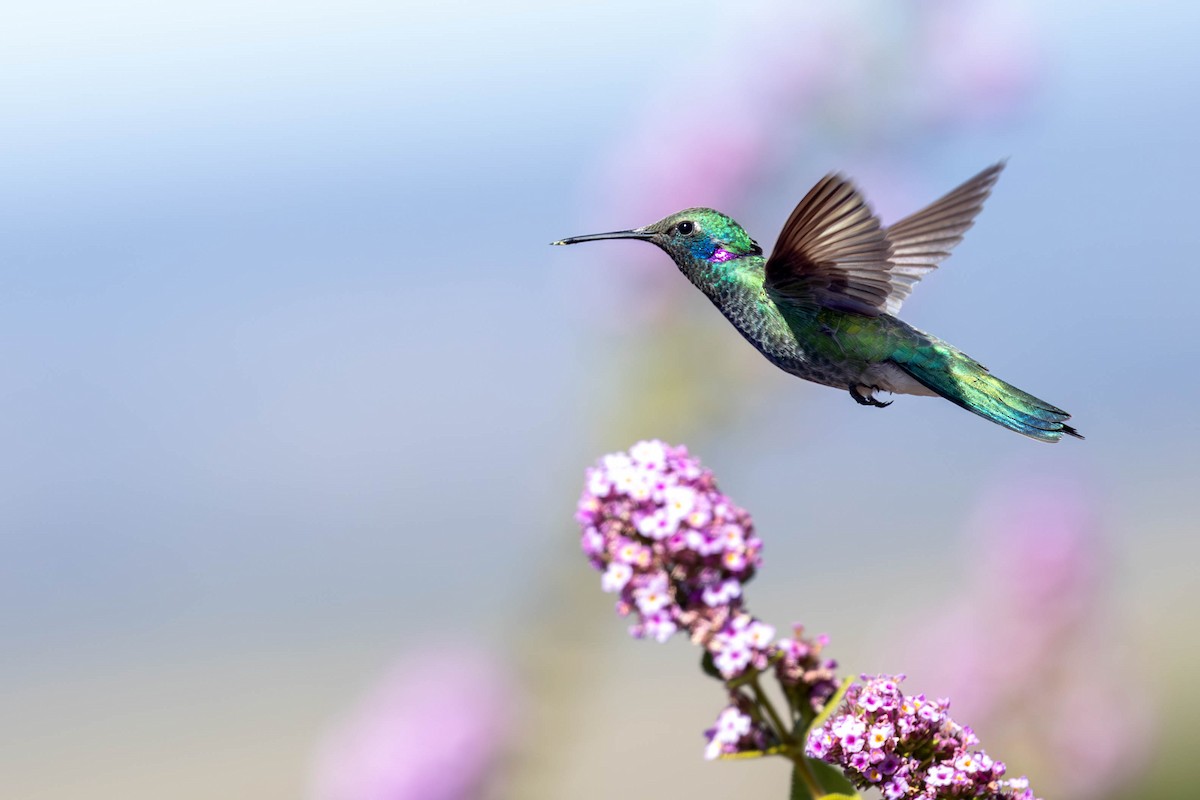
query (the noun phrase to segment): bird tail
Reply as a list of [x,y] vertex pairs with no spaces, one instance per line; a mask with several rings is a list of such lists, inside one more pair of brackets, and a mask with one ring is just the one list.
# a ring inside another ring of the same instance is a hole
[[1083,439],[1077,430],[1064,422],[1071,417],[1068,413],[991,375],[986,368],[966,355],[939,341],[935,341],[917,348],[905,358],[895,360],[896,364],[926,388],[962,407],[1009,429],[1040,441],[1057,442],[1065,435]]

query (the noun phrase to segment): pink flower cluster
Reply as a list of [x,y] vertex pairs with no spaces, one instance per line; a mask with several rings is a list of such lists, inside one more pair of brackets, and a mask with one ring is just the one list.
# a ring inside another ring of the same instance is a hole
[[[806,638],[798,625],[790,638],[775,640],[775,629],[744,609],[743,587],[761,564],[762,542],[755,536],[750,515],[718,490],[713,475],[684,449],[655,441],[641,441],[626,452],[607,455],[588,472],[575,517],[582,527],[581,547],[594,568],[600,571],[603,591],[618,594],[617,613],[637,618],[630,633],[664,642],[681,629],[706,650],[702,664],[706,672],[722,679],[730,700],[707,735],[706,759],[772,749],[794,758],[802,746],[805,756],[839,766],[857,788],[877,788],[887,800],[953,800],[984,797],[994,800],[1036,800],[1025,778],[1004,780],[1005,766],[982,751],[975,733],[948,717],[949,701],[902,694],[899,685],[904,676],[865,677],[847,689],[843,707],[805,737],[794,733],[823,711],[837,691],[836,662],[821,656],[828,637]],[[788,705],[779,712],[759,684],[763,676],[774,673]]]
[[1011,800],[1036,800],[1025,778],[1004,780],[1005,765],[978,749],[979,741],[971,729],[954,722],[947,713],[949,700],[928,700],[925,695],[904,695],[898,687],[904,676],[862,676],[862,682],[851,685],[841,710],[809,735],[805,754],[840,767],[855,786],[862,788],[877,787],[888,800],[912,799],[931,800],[984,797]]
[[822,659],[820,654],[830,639],[826,634],[821,634],[811,640],[803,636],[804,627],[796,624],[793,628],[793,638],[778,640],[772,660],[775,665],[775,674],[793,709],[800,709],[806,706],[814,712],[820,712],[829,698],[837,692],[839,682],[836,675],[837,661],[830,659]]
[[631,634],[665,642],[681,628],[712,655],[714,667],[728,680],[751,668],[766,669],[775,630],[742,610],[742,589],[761,562],[762,543],[754,534],[751,516],[718,490],[713,475],[682,447],[672,447],[659,441],[640,441],[627,452],[608,455],[587,472],[586,486],[575,515],[582,528],[581,546],[593,566],[602,573],[601,589],[618,595],[617,610],[622,616],[637,615]]
[[778,743],[770,729],[762,722],[755,723],[744,707],[746,703],[736,699],[720,713],[713,728],[708,729],[704,734],[708,741],[705,751],[705,759],[713,760],[721,756],[750,751],[762,751]]

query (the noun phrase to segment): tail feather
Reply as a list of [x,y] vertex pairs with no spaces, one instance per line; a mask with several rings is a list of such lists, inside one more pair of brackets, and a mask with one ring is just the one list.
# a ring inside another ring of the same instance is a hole
[[1065,435],[1083,438],[1074,427],[1066,424],[1070,414],[991,375],[985,367],[967,356],[942,343],[935,343],[920,348],[908,358],[895,360],[897,365],[928,389],[962,407],[1009,429],[1040,441],[1057,442]]

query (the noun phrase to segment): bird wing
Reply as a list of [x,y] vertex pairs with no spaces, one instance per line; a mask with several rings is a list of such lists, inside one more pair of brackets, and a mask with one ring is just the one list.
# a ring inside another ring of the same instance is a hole
[[789,304],[810,309],[826,307],[873,316],[882,313],[894,288],[889,274],[891,246],[882,226],[854,185],[841,175],[831,174],[819,182],[800,202],[789,217],[765,266],[765,284],[774,296]]
[[966,231],[970,229],[1005,165],[1001,162],[984,170],[927,207],[895,223],[886,229],[885,234],[891,246],[890,273],[892,288],[883,309],[889,314],[896,314],[916,283],[948,257],[953,247],[961,241]]

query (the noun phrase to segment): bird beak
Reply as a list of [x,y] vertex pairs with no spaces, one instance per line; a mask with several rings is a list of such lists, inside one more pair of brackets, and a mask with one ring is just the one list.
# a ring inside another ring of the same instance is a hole
[[654,234],[640,228],[629,230],[594,234],[567,238],[550,243],[554,245],[570,245],[585,242],[612,239],[652,240]]

